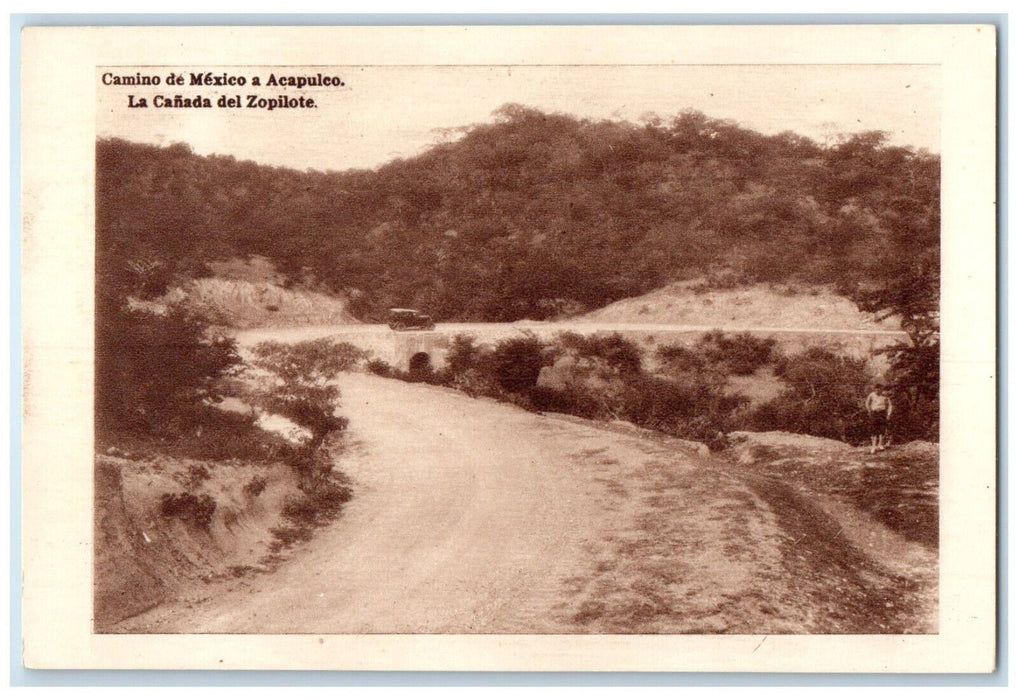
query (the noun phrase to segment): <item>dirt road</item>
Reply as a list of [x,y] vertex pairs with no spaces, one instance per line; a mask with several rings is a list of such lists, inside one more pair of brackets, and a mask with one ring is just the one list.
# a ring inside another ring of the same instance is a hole
[[[354,497],[339,518],[272,572],[213,583],[186,598],[122,622],[118,632],[370,633],[753,632],[845,632],[929,629],[928,612],[901,603],[885,614],[885,601],[905,585],[891,572],[860,555],[831,556],[855,548],[810,505],[785,492],[776,498],[765,481],[746,482],[735,470],[683,450],[677,442],[622,434],[563,418],[542,416],[439,388],[356,374],[342,377],[342,413],[350,418],[349,445],[338,466],[353,479]],[[826,538],[815,556],[796,544],[796,526]]]
[[[705,333],[718,330],[727,333],[752,333],[772,335],[800,335],[866,337],[904,340],[908,337],[904,332],[884,329],[858,329],[807,327],[761,327],[744,324],[697,325],[652,323],[622,323],[567,321],[557,322],[520,322],[510,323],[441,323],[436,325],[435,331],[450,336],[462,334],[483,338],[506,336],[528,331],[549,337],[561,332],[592,333]],[[290,343],[335,335],[350,336],[388,336],[393,332],[386,324],[366,324],[355,323],[339,325],[311,325],[262,327],[240,330],[233,332],[241,346],[250,346],[262,341],[270,340]]]

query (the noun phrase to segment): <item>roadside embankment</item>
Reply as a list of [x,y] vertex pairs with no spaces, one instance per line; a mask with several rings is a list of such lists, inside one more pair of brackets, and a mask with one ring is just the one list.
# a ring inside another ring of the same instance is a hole
[[[297,477],[291,468],[281,463],[260,464],[236,460],[196,460],[152,452],[141,454],[114,451],[95,456],[95,496],[94,627],[97,632],[105,631],[118,622],[168,600],[200,601],[203,587],[213,580],[270,570],[283,558],[286,549],[295,542],[309,537],[311,528],[339,508],[324,507],[299,490]],[[350,492],[343,490],[341,500],[348,498]]]

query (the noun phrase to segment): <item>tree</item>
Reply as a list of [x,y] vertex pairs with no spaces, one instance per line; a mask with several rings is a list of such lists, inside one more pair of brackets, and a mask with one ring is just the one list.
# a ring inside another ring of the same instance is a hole
[[785,430],[848,441],[862,438],[861,403],[869,378],[864,361],[834,354],[821,348],[810,348],[804,352],[783,358],[776,364],[775,373],[789,385],[782,395],[762,405],[755,411],[754,421],[758,430]]
[[298,475],[301,489],[310,492],[317,491],[332,468],[331,459],[321,448],[330,434],[347,429],[348,419],[336,414],[339,405],[340,391],[333,382],[340,372],[348,370],[364,357],[364,352],[347,343],[337,343],[328,339],[319,339],[290,345],[274,342],[263,342],[255,347],[253,365],[258,372],[249,375],[253,388],[248,397],[265,411],[283,416],[309,432],[309,438],[290,450],[284,457]]
[[163,292],[170,278],[159,258],[144,263],[119,259],[107,253],[99,266],[96,285],[95,396],[97,428],[101,430],[138,430],[152,434],[190,427],[198,420],[203,402],[215,399],[218,380],[240,363],[234,339],[210,333],[210,317],[185,303],[167,304],[152,300],[153,296]]
[[289,345],[271,341],[261,343],[255,347],[254,367],[269,373],[268,377],[264,377],[259,391],[253,395],[267,397],[261,399],[264,409],[284,416],[310,431],[311,436],[306,446],[312,451],[317,450],[331,432],[345,429],[348,420],[335,415],[341,392],[332,382],[340,372],[348,370],[364,357],[364,352],[347,343],[337,343],[328,339],[318,339]]
[[939,433],[940,349],[940,331],[939,298],[940,277],[939,258],[928,256],[905,264],[899,274],[880,288],[861,296],[858,302],[861,309],[875,313],[878,319],[898,317],[909,338],[908,342],[898,343],[882,351],[891,359],[888,378],[895,401],[899,408],[895,429],[903,436],[937,440]]

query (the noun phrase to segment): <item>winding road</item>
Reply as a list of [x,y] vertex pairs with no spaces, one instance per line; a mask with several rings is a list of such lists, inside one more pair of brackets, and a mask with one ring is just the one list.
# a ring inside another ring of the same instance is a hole
[[[765,632],[874,631],[872,597],[882,600],[891,579],[878,566],[866,576],[831,570],[831,551],[855,549],[839,533],[814,557],[788,544],[828,530],[814,507],[776,485],[745,479],[729,465],[696,455],[684,443],[620,429],[606,429],[575,419],[540,415],[437,387],[405,383],[362,374],[346,374],[341,378],[342,412],[351,419],[346,448],[337,465],[353,480],[354,496],[337,521],[323,528],[271,572],[211,583],[195,595],[163,605],[119,624],[120,632],[373,633]],[[848,601],[836,620],[827,615],[831,600]]]

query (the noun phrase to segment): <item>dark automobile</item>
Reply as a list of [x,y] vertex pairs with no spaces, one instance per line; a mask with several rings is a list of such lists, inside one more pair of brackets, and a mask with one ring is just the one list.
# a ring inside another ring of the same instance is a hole
[[413,309],[394,308],[389,310],[389,319],[388,324],[391,329],[396,330],[429,330],[434,329],[435,323],[431,317]]

